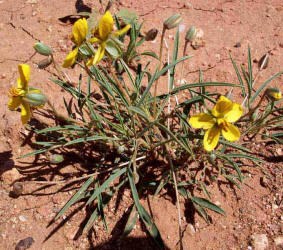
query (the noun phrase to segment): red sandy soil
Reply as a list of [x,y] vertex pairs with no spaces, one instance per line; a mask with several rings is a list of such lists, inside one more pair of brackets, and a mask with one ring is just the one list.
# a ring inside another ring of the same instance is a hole
[[[154,245],[139,222],[127,239],[118,239],[122,229],[117,222],[131,203],[130,193],[127,189],[116,211],[116,198],[106,209],[110,233],[106,233],[101,222],[97,222],[91,234],[77,237],[80,223],[84,221],[85,209],[78,212],[65,223],[58,222],[47,227],[49,222],[75,191],[74,189],[59,191],[60,186],[45,186],[24,182],[24,194],[16,199],[9,196],[12,179],[7,176],[8,170],[16,168],[20,173],[20,178],[27,180],[39,175],[46,180],[55,180],[65,177],[71,178],[71,172],[80,172],[80,163],[58,168],[52,165],[33,167],[33,158],[18,160],[17,157],[34,150],[24,142],[28,131],[21,125],[19,113],[7,110],[8,99],[7,94],[10,87],[15,85],[17,77],[17,64],[26,63],[31,66],[31,85],[41,89],[55,105],[58,110],[64,110],[63,93],[48,79],[54,73],[53,69],[39,70],[35,64],[43,58],[39,55],[34,55],[33,44],[40,40],[54,48],[56,60],[61,62],[72,46],[69,36],[72,28],[72,24],[60,22],[57,18],[76,13],[76,0],[20,0],[14,1],[0,0],[0,106],[1,114],[0,127],[1,131],[0,156],[2,180],[0,184],[0,249],[13,249],[21,239],[32,237],[35,241],[29,249],[155,249]],[[230,52],[238,64],[247,62],[247,45],[250,43],[253,59],[259,60],[265,53],[270,52],[269,66],[259,75],[256,86],[282,69],[283,61],[283,4],[281,0],[238,1],[234,0],[196,0],[190,1],[138,0],[128,1],[115,1],[112,12],[125,8],[136,11],[145,22],[145,30],[155,27],[161,29],[163,20],[174,13],[180,13],[183,18],[181,24],[181,45],[183,44],[185,32],[192,25],[202,28],[205,35],[205,47],[195,50],[188,48],[187,54],[195,56],[185,64],[185,77],[188,82],[196,82],[198,76],[197,71],[201,68],[204,73],[204,81],[238,82],[229,57]],[[256,141],[247,146],[260,153],[267,162],[262,165],[266,173],[264,183],[260,183],[260,178],[263,174],[260,168],[247,164],[244,170],[247,178],[241,190],[233,188],[226,183],[211,183],[208,188],[213,195],[213,201],[223,208],[227,215],[223,216],[210,212],[212,223],[208,225],[198,216],[190,213],[190,209],[181,199],[182,219],[184,234],[183,240],[185,249],[247,249],[252,246],[251,235],[262,234],[267,236],[269,246],[265,249],[281,249],[275,242],[283,235],[282,200],[283,179],[282,174],[282,148],[278,145],[268,145]],[[149,204],[155,221],[168,249],[175,249],[178,241],[178,224],[176,207],[170,196],[164,193],[159,197],[142,201],[149,212]],[[169,31],[166,37],[171,53],[173,43],[174,31]],[[282,90],[283,76],[281,75],[271,84]],[[147,47],[157,52],[160,39],[160,34],[155,43],[149,43]],[[85,0],[84,4],[92,8],[98,8],[98,1]],[[230,89],[224,88],[218,92],[225,94]],[[73,76],[78,76],[79,69],[75,68]],[[234,100],[241,100],[240,96],[235,93]],[[50,238],[46,239],[53,230],[57,231]],[[258,69],[258,65],[253,63],[255,73]],[[233,47],[237,42],[241,43],[241,47]],[[160,88],[160,94],[167,84],[164,80],[164,88]]]

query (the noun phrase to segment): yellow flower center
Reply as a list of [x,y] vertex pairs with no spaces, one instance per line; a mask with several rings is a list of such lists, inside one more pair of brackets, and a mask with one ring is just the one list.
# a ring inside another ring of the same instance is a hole
[[9,90],[8,97],[10,98],[18,96],[24,96],[26,93],[27,92],[22,89],[14,87],[13,87]]

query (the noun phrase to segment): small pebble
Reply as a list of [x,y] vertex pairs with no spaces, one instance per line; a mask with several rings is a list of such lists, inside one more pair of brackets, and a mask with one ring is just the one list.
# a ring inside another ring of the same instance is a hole
[[31,237],[27,237],[29,238],[26,238],[22,240],[19,241],[15,248],[15,250],[24,250],[30,248],[33,243],[35,242],[33,238]]
[[21,222],[25,222],[26,220],[26,218],[25,217],[21,215],[20,217],[19,215],[19,219]]
[[268,186],[268,182],[266,177],[264,176],[262,177],[260,177],[260,182],[261,186],[266,187]]
[[233,46],[237,48],[241,47],[241,44],[242,43],[238,42]]

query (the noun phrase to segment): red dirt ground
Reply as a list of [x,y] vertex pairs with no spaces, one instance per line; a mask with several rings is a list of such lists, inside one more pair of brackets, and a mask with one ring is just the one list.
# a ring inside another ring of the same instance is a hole
[[[61,62],[72,46],[69,37],[72,25],[60,22],[57,18],[76,13],[76,0],[20,0],[14,1],[0,0],[0,90],[1,130],[0,157],[2,181],[0,183],[0,249],[13,249],[20,240],[29,237],[34,239],[31,249],[156,249],[139,223],[127,239],[119,239],[120,227],[116,224],[131,202],[130,193],[126,193],[116,212],[114,199],[107,208],[107,212],[110,234],[106,233],[101,222],[95,224],[93,233],[87,236],[83,235],[76,240],[76,235],[80,224],[84,218],[84,209],[61,226],[58,231],[45,241],[46,237],[56,229],[60,222],[47,226],[56,213],[75,191],[70,190],[59,192],[60,186],[43,187],[40,185],[24,182],[24,194],[16,199],[9,196],[11,180],[7,174],[8,170],[15,168],[21,173],[19,177],[27,180],[37,175],[38,168],[33,167],[33,158],[17,160],[18,156],[33,151],[25,142],[26,129],[21,125],[19,114],[7,110],[8,99],[7,94],[9,88],[17,82],[17,65],[22,62],[31,65],[31,85],[40,88],[59,110],[64,110],[63,94],[48,78],[52,75],[45,70],[39,70],[35,65],[42,57],[34,54],[33,44],[40,40],[54,48],[57,61]],[[202,28],[205,35],[205,47],[195,50],[188,48],[187,53],[195,56],[185,64],[185,77],[188,82],[197,82],[197,71],[201,68],[204,73],[204,81],[238,82],[229,57],[230,52],[238,64],[247,62],[247,44],[251,46],[253,59],[259,59],[267,52],[271,54],[269,66],[259,76],[256,86],[282,69],[283,61],[283,4],[281,0],[238,1],[234,0],[197,0],[189,1],[142,0],[124,1],[115,1],[112,12],[122,8],[128,8],[137,12],[145,23],[145,30],[155,27],[161,29],[163,20],[174,13],[182,13],[181,32],[181,44],[183,44],[185,32],[192,25]],[[192,218],[188,209],[181,200],[184,232],[184,249],[251,249],[252,244],[250,237],[255,234],[267,235],[269,244],[266,249],[283,249],[274,243],[283,235],[282,198],[283,179],[282,170],[282,147],[256,142],[248,146],[265,156],[266,164],[263,164],[266,174],[264,186],[260,185],[260,177],[264,175],[259,168],[247,164],[245,176],[249,177],[240,190],[231,188],[227,183],[212,183],[209,187],[209,191],[214,194],[213,200],[225,210],[227,215],[223,216],[210,212],[212,222],[209,226],[196,215]],[[148,210],[148,204],[166,245],[170,249],[176,249],[178,238],[178,224],[176,207],[166,193],[142,202]],[[69,173],[80,170],[79,163],[58,169],[55,165],[41,166],[40,171],[46,180],[55,180],[64,176],[71,177]],[[173,43],[174,31],[169,31],[166,37],[171,53]],[[273,81],[272,86],[282,89],[283,75]],[[157,52],[160,39],[160,33],[155,43],[149,43],[148,47]],[[84,4],[92,8],[98,8],[98,1],[85,0]],[[166,89],[168,83],[164,81],[164,86],[159,90]],[[237,42],[241,42],[241,47],[233,47]],[[220,91],[224,94],[230,89],[224,88]],[[78,76],[79,71],[77,67],[73,76]],[[259,67],[253,63],[255,73]],[[236,93],[234,100],[241,99]]]

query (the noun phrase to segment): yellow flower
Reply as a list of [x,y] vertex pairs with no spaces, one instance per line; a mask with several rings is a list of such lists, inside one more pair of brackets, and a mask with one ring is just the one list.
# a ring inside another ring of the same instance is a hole
[[19,77],[17,81],[17,87],[12,87],[9,92],[8,96],[10,99],[8,105],[8,109],[14,111],[12,110],[16,110],[20,105],[21,107],[21,119],[23,124],[25,124],[30,120],[31,116],[30,104],[23,98],[28,94],[33,93],[40,93],[40,91],[36,89],[32,89],[30,92],[28,88],[28,84],[30,77],[30,69],[29,65],[24,64],[20,64],[19,66],[18,64]]
[[84,18],[76,21],[74,24],[71,37],[71,40],[75,43],[76,47],[76,48],[69,53],[64,60],[63,64],[64,65],[62,66],[66,68],[71,66],[75,63],[79,49],[80,45],[85,41],[88,29],[87,20]]
[[243,110],[239,103],[234,103],[227,98],[222,95],[218,100],[216,104],[210,114],[202,113],[192,116],[189,120],[190,125],[195,128],[201,128],[207,130],[204,136],[204,142],[203,140],[205,150],[211,151],[217,146],[219,139],[221,133],[225,139],[232,142],[238,140],[240,137],[240,133],[239,129],[235,126],[230,123],[235,122],[242,116]]
[[108,10],[101,18],[99,22],[98,28],[95,32],[94,37],[89,40],[89,42],[93,43],[97,43],[100,45],[99,46],[95,55],[87,62],[87,66],[90,66],[96,64],[103,58],[105,51],[106,46],[106,42],[110,37],[111,36],[116,37],[121,35],[125,33],[130,29],[131,25],[126,25],[123,29],[113,32],[114,24],[114,22],[112,16]]

